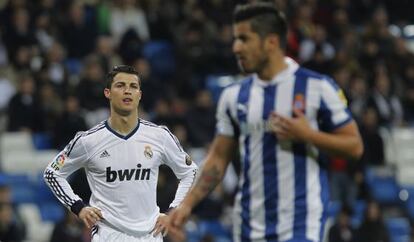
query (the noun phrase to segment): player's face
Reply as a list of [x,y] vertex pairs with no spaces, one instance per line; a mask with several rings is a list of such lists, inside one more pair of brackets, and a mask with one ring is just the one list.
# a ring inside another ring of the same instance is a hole
[[258,73],[262,71],[266,66],[268,62],[268,54],[265,49],[264,42],[257,33],[252,31],[250,21],[243,21],[238,23],[234,24],[233,29],[234,38],[233,47],[233,51],[238,61],[239,66],[244,72],[249,73]]
[[109,99],[111,103],[111,107],[119,114],[123,115],[127,115],[133,111],[137,111],[138,106],[141,98],[141,92],[138,79],[136,75],[125,73],[118,73],[114,78],[110,89],[105,89],[105,96]]

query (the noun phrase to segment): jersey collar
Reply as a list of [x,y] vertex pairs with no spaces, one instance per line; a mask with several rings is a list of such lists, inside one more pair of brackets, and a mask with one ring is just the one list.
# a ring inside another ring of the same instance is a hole
[[105,127],[112,133],[118,137],[125,140],[129,139],[130,137],[134,135],[139,128],[141,120],[139,119],[138,118],[138,122],[136,127],[128,134],[124,136],[125,135],[120,134],[116,131],[111,128],[108,123],[108,120],[105,121]]
[[287,80],[290,80],[299,67],[298,63],[289,57],[285,57],[284,60],[287,65],[287,68],[278,73],[273,77],[271,81],[265,81],[260,79],[256,73],[253,76],[254,83],[258,84],[258,85],[266,87],[267,86],[277,84]]

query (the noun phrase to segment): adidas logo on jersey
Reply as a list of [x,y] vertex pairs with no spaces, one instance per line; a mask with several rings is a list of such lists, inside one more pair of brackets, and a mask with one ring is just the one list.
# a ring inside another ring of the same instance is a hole
[[103,158],[111,156],[110,155],[107,151],[106,149],[100,156],[100,158]]
[[141,180],[149,180],[150,178],[150,170],[149,168],[143,169],[141,169],[142,164],[137,164],[137,169],[132,169],[116,170],[112,170],[111,167],[107,167],[106,170],[106,181],[109,182],[113,182],[117,180],[118,178],[120,181]]

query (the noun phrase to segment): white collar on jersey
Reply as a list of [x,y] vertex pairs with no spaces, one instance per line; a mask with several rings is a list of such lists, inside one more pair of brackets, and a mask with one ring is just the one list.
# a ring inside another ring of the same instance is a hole
[[284,60],[288,67],[275,75],[270,82],[268,81],[261,80],[256,73],[254,75],[253,73],[253,78],[254,82],[261,86],[266,86],[276,84],[281,82],[284,81],[292,79],[293,75],[299,67],[299,64],[291,58],[286,56]]

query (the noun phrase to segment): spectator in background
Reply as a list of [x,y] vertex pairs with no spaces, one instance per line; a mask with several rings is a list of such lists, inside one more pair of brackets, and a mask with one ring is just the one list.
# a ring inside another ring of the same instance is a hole
[[342,206],[341,210],[338,216],[337,217],[335,224],[329,229],[328,238],[328,242],[358,242],[353,240],[355,235],[355,231],[352,226],[351,223],[351,216],[352,212],[350,208],[347,206]]
[[46,53],[46,57],[41,70],[42,76],[39,80],[40,84],[48,84],[48,83],[52,84],[59,96],[64,96],[64,95],[68,89],[68,71],[64,63],[66,56],[65,50],[61,43],[57,42],[53,42],[49,49],[47,49]]
[[85,242],[87,241],[84,235],[84,227],[81,222],[81,221],[77,219],[76,215],[75,215],[69,211],[70,210],[65,209],[65,214],[63,219],[57,223],[55,224],[51,237],[50,242]]
[[332,44],[327,40],[326,31],[324,27],[320,25],[316,25],[314,30],[312,33],[311,37],[306,39],[301,42],[299,52],[299,60],[302,62],[306,62],[311,60],[317,50],[319,50],[322,55],[324,60],[328,61],[334,58],[335,54],[335,50]]
[[10,25],[6,25],[5,31],[3,36],[6,47],[9,52],[9,59],[16,63],[17,52],[20,47],[25,47],[31,51],[33,47],[34,49],[37,43],[33,30],[30,25],[30,13],[28,9],[24,8],[16,8],[11,13],[12,15]]
[[[404,87],[403,96],[403,104],[405,109],[404,110],[406,119],[410,124],[414,124],[414,63],[411,63],[404,68],[404,73],[403,78],[405,89]],[[414,57],[413,60],[414,62]]]
[[394,125],[401,125],[403,120],[403,112],[402,105],[398,96],[393,93],[388,72],[380,64],[377,69],[374,78],[374,87],[370,96],[367,102],[367,105],[374,108],[378,114],[379,120],[379,125],[389,128]]
[[132,0],[116,0],[112,6],[111,10],[110,27],[110,31],[113,37],[116,44],[118,45],[124,34],[131,30],[138,36],[141,42],[145,42],[150,39],[149,30],[145,12],[142,9],[140,5],[140,1]]
[[55,128],[54,135],[55,133],[54,140],[54,147],[59,150],[63,149],[68,142],[74,137],[77,132],[87,130],[86,122],[82,114],[80,107],[78,97],[70,95],[66,98],[64,106],[64,112],[56,123]]
[[192,145],[196,147],[206,147],[214,137],[215,129],[215,109],[210,92],[206,90],[200,90],[196,95],[194,104],[186,114],[186,125],[189,131],[189,139]]
[[8,116],[8,122],[7,131],[36,131],[43,130],[44,127],[42,118],[43,117],[40,106],[39,101],[35,94],[36,87],[32,76],[26,73],[20,75],[19,80],[20,80],[18,92],[12,97],[9,103],[7,112]]
[[50,84],[45,84],[40,87],[39,94],[39,107],[43,116],[42,118],[44,126],[44,131],[51,135],[54,129],[56,123],[58,119],[63,111],[63,103],[61,97],[56,92],[54,87]]
[[360,130],[363,141],[366,148],[363,155],[362,160],[361,160],[363,164],[368,165],[380,166],[385,164],[384,149],[384,143],[382,138],[379,132],[379,124],[378,115],[375,109],[369,106],[362,115],[362,121],[360,125]]
[[145,99],[141,100],[141,105],[145,111],[149,112],[153,110],[155,105],[158,100],[170,92],[172,88],[170,83],[163,82],[158,78],[153,75],[152,69],[150,64],[147,59],[141,57],[136,59],[133,63],[133,67],[139,72],[142,82],[142,90],[145,95]]
[[86,109],[87,113],[85,113],[85,116],[88,127],[90,127],[94,124],[105,119],[108,114],[107,101],[105,97],[102,92],[105,87],[104,77],[104,73],[101,65],[98,58],[95,56],[89,56],[85,61],[80,82],[76,89],[76,93],[82,107]]
[[96,24],[93,18],[86,18],[85,13],[85,8],[84,4],[80,1],[73,1],[70,6],[67,12],[67,18],[65,18],[60,30],[61,40],[66,47],[68,54],[68,58],[75,58],[79,59],[84,57],[93,51],[96,41],[97,31]]
[[101,65],[105,73],[109,72],[110,68],[113,66],[118,65],[122,63],[121,57],[116,53],[115,48],[114,42],[112,37],[108,35],[100,35],[97,39],[96,48],[94,53],[98,58]]
[[11,190],[9,186],[2,184],[0,187],[0,241],[5,242],[18,242],[22,241],[25,237],[25,226],[19,217],[12,205]]
[[387,228],[383,220],[381,211],[379,205],[375,201],[370,201],[367,206],[364,219],[356,232],[355,241],[362,242],[389,242],[390,240]]

